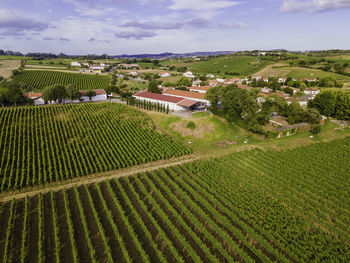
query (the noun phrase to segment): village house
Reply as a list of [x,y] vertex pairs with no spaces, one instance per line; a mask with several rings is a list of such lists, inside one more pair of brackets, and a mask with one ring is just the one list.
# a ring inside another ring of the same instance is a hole
[[212,74],[208,74],[207,73],[206,78],[213,78],[216,77]]
[[183,73],[183,76],[190,78],[194,78],[196,76],[194,75],[193,74],[191,71],[186,71],[188,72]]
[[77,62],[71,62],[71,66],[79,66],[80,68],[81,64],[82,63]]
[[160,72],[159,75],[161,77],[169,77],[172,75],[170,73],[166,72]]
[[316,95],[321,92],[319,91],[321,90],[314,88],[309,88],[304,90],[304,94],[311,95],[309,94],[313,95]]
[[[30,92],[25,94],[25,96],[33,100],[35,106],[44,105],[45,105],[45,101],[42,98],[42,93],[36,93]],[[107,101],[107,94],[105,90],[103,89],[95,89],[92,91],[95,91],[96,95],[91,98],[91,101],[95,102],[98,101]],[[81,95],[80,99],[74,100],[73,99],[73,103],[88,102],[90,101],[89,97],[85,96],[86,90],[81,90],[79,91]],[[69,98],[65,98],[62,103],[71,103],[71,101]],[[52,104],[56,104],[59,102],[57,101],[53,101],[49,103]]]
[[187,89],[191,92],[205,93],[212,87],[210,86],[193,86],[191,87],[187,87]]
[[138,76],[139,74],[139,73],[135,71],[131,71],[129,74],[129,75],[134,76]]

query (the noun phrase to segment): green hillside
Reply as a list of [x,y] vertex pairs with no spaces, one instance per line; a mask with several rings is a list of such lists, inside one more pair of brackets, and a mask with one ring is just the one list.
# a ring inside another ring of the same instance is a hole
[[216,74],[221,73],[219,74],[236,75],[250,75],[260,70],[266,66],[272,63],[272,62],[264,60],[259,60],[255,57],[241,56],[224,56],[226,57],[221,57],[200,62],[196,64],[189,65],[188,69],[198,74],[202,73],[206,74],[207,73]]

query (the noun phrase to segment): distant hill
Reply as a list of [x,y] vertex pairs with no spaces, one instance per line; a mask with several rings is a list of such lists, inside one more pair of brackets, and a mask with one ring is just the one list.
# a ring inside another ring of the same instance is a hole
[[201,52],[181,53],[169,53],[169,52],[157,54],[138,54],[130,55],[126,54],[110,56],[110,57],[115,58],[137,58],[135,59],[143,58],[158,59],[173,58],[186,57],[203,56],[205,57],[213,55],[217,56],[218,55],[222,55],[233,54],[237,52],[235,51],[215,51],[213,52]]

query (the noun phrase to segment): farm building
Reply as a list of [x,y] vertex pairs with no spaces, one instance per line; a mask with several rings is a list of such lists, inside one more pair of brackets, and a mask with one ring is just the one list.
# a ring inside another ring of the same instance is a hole
[[150,102],[153,104],[159,103],[160,105],[164,105],[165,107],[169,107],[169,110],[174,111],[188,110],[192,110],[196,108],[198,106],[200,106],[200,102],[196,101],[197,100],[185,99],[181,97],[173,96],[172,96],[144,91],[141,91],[133,95],[134,98],[140,100],[148,102]]
[[188,91],[172,89],[166,89],[163,93],[163,94],[171,96],[175,96],[180,97],[191,100],[197,101],[206,106],[210,106],[210,105],[209,101],[205,99],[205,93],[201,93]]
[[81,63],[77,62],[71,62],[71,66],[81,66]]

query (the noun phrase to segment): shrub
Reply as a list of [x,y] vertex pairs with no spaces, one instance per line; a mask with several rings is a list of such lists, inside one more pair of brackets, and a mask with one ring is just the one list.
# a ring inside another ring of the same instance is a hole
[[320,133],[322,128],[320,124],[316,124],[312,126],[310,130],[310,133],[314,135],[316,135]]
[[196,124],[192,121],[189,121],[187,125],[187,128],[194,130],[196,128]]

